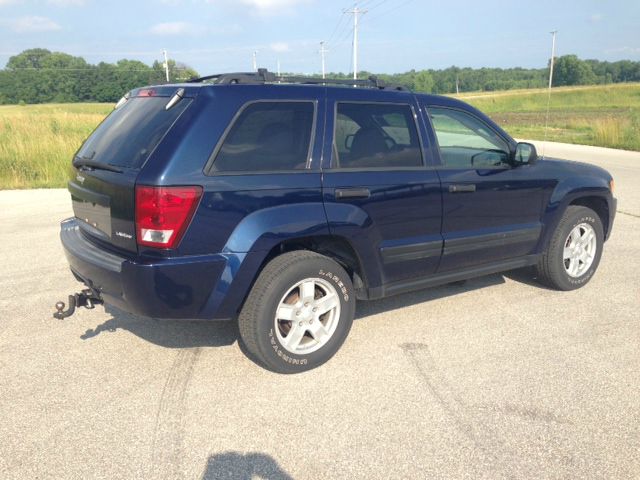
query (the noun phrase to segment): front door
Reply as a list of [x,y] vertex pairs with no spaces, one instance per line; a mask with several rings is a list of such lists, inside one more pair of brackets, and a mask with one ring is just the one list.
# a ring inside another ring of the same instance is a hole
[[544,198],[551,191],[552,183],[536,177],[536,165],[517,166],[511,163],[511,144],[486,122],[472,113],[457,109],[432,106],[427,111],[438,141],[441,165],[438,169],[442,183],[443,213],[442,233],[444,240],[443,256],[438,272],[463,269],[525,256],[534,252],[542,230],[541,218]]

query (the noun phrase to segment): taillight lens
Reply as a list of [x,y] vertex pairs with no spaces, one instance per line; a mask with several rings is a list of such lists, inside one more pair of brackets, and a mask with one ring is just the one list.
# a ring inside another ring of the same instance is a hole
[[196,209],[202,194],[202,188],[197,186],[162,187],[141,186],[136,186],[136,222],[137,244],[146,246],[171,249],[176,247],[180,241]]

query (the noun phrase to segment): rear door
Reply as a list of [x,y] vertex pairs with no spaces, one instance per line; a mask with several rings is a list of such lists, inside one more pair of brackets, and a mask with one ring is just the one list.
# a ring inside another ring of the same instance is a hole
[[542,230],[541,222],[543,203],[546,193],[554,185],[537,176],[535,165],[515,166],[510,163],[511,143],[482,118],[466,110],[437,106],[428,106],[427,111],[439,144],[440,164],[438,171],[442,182],[443,212],[442,232],[444,240],[443,257],[438,271],[445,272],[525,256],[534,252]]
[[[135,233],[135,183],[140,170],[175,122],[189,106],[192,100],[186,92],[177,102],[173,97],[178,89],[174,87],[159,87],[134,90],[93,132],[75,155],[73,162],[74,169],[68,187],[71,194],[74,213],[83,231],[96,241],[120,249],[135,252],[137,248]],[[167,109],[168,104],[173,98],[174,104]]]
[[429,151],[422,148],[424,139],[417,120],[418,107],[413,95],[360,89],[328,88],[327,120],[323,167],[323,195],[331,233],[345,237],[351,241],[367,269],[369,287],[406,280],[436,272],[443,244],[440,232],[441,212],[440,184],[436,173],[429,165],[431,161]]

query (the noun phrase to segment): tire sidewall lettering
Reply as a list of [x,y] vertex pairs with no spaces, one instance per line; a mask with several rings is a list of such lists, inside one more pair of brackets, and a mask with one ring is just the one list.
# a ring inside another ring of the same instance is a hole
[[303,366],[308,364],[308,360],[304,358],[296,358],[287,353],[280,348],[280,345],[275,336],[273,329],[270,329],[269,336],[269,340],[271,347],[279,358],[288,363],[292,365],[299,365]]
[[318,273],[321,277],[331,280],[335,284],[342,296],[345,302],[349,302],[349,293],[347,288],[345,284],[341,280],[339,276],[331,272],[326,272],[321,268]]

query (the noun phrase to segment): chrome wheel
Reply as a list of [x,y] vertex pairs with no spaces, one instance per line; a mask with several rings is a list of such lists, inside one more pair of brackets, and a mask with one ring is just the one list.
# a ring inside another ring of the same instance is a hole
[[336,329],[340,318],[340,299],[336,290],[329,282],[319,278],[308,278],[299,282],[287,291],[278,304],[274,321],[276,334],[281,346],[291,353],[302,355],[311,353],[321,348],[328,343]]
[[573,228],[565,241],[563,253],[563,261],[565,269],[568,275],[574,278],[580,277],[586,273],[593,263],[596,254],[597,246],[597,240],[594,228],[589,223],[582,223]]

